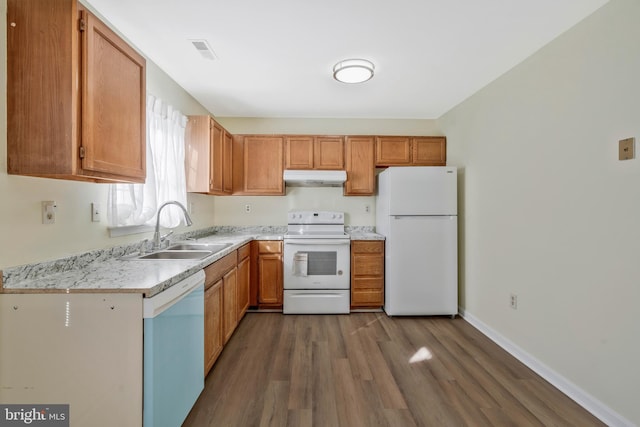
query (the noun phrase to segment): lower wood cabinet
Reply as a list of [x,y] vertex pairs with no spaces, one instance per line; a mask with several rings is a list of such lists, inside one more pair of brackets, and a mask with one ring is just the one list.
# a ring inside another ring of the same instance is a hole
[[235,267],[223,276],[223,302],[224,320],[223,322],[224,336],[225,345],[233,333],[238,323],[237,306],[237,268]]
[[205,300],[204,307],[205,311],[204,344],[205,376],[208,374],[221,352],[224,346],[230,338],[249,307],[250,253],[250,244],[246,244],[205,268]]
[[205,340],[204,344],[205,360],[205,368],[204,375],[206,376],[217,359],[221,352],[224,344],[223,337],[223,298],[222,289],[223,281],[221,279],[216,282],[204,286],[209,286],[205,291],[204,301],[205,319]]
[[282,309],[283,299],[283,241],[254,241],[252,248],[252,266],[255,265],[255,274],[252,278],[252,298],[259,308],[270,309]]
[[374,308],[380,308],[384,303],[384,241],[378,240],[351,241],[351,309]]
[[250,305],[250,244],[246,244],[238,250],[237,281],[237,309],[238,323],[247,311]]

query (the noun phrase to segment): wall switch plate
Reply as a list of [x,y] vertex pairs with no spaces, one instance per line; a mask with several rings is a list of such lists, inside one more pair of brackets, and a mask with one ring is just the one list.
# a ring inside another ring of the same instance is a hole
[[98,203],[92,203],[91,206],[91,218],[92,222],[100,222],[101,214],[102,210],[101,209],[101,205]]
[[619,141],[619,160],[626,160],[634,158],[634,148],[635,138],[628,138]]
[[54,201],[41,201],[42,209],[42,224],[54,224],[56,217],[56,206]]

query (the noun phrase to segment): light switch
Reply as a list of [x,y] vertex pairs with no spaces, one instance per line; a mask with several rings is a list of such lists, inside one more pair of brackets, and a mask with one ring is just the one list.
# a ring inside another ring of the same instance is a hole
[[634,158],[634,148],[635,138],[628,138],[619,141],[619,160],[626,160]]

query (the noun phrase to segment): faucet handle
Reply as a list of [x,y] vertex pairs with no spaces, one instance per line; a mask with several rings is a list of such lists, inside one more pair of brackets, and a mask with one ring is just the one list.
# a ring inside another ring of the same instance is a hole
[[168,237],[173,234],[173,229],[166,234],[160,237],[160,241],[161,243],[165,241],[166,239],[167,243],[167,247],[169,245],[169,241]]

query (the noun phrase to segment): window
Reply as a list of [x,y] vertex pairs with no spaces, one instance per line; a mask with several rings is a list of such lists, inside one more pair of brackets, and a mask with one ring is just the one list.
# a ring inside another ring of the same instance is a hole
[[[158,207],[166,201],[175,200],[186,206],[187,199],[184,163],[185,132],[187,117],[160,99],[148,93],[147,97],[146,116],[147,127],[146,180],[144,184],[110,184],[108,196],[108,219],[110,230],[112,236],[148,231],[154,225]],[[177,206],[167,206],[162,212],[160,223],[163,227],[176,228],[182,220],[182,213]]]

